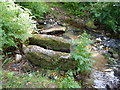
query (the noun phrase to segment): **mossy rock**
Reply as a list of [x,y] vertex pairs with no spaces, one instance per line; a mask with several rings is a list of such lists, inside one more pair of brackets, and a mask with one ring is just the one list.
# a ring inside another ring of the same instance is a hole
[[86,23],[86,27],[89,28],[95,29],[98,28],[94,25],[94,21],[90,20]]
[[47,49],[51,49],[52,50],[66,52],[70,52],[70,40],[63,39],[62,37],[53,36],[53,35],[38,34],[34,34],[29,40],[30,41],[30,45],[37,45],[43,47]]
[[76,65],[77,62],[71,59],[70,55],[69,53],[65,53],[51,50],[48,50],[38,46],[32,45],[28,46],[24,51],[24,52],[27,58],[31,63],[40,67],[43,68],[51,70],[55,69],[62,70],[66,71],[70,69],[75,69]]

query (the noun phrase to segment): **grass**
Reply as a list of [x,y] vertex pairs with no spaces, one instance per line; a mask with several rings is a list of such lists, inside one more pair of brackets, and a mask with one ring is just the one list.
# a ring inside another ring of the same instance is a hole
[[74,78],[69,76],[70,77],[66,77],[61,79],[54,80],[56,79],[48,79],[47,77],[43,77],[39,72],[29,73],[23,73],[21,74],[16,72],[4,71],[1,70],[0,73],[0,81],[3,81],[1,82],[0,83],[2,83],[2,87],[0,87],[1,88],[81,88],[81,87],[78,82],[74,81]]
[[14,72],[4,71],[3,71],[1,75],[1,72],[0,70],[1,78],[0,78],[2,82],[2,87],[5,88],[48,88],[51,86],[49,85],[54,85],[55,87],[55,85],[54,81],[52,81],[45,77],[42,77],[42,76],[38,74],[36,75],[35,73],[25,74],[19,74]]

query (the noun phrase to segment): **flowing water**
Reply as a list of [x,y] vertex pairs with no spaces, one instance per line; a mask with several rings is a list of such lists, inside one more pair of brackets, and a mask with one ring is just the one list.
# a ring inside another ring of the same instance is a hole
[[[108,60],[109,59],[105,58],[106,57],[101,54],[106,53],[110,50],[112,49],[110,48],[119,48],[120,50],[118,43],[119,45],[120,41],[117,39],[110,39],[110,38],[100,34],[96,33],[86,32],[91,35],[91,38],[93,41],[97,39],[95,38],[100,38],[101,40],[101,41],[97,46],[96,48],[95,46],[95,42],[93,46],[91,46],[94,50],[93,54],[92,55],[93,59],[95,62],[93,65],[92,72],[91,70],[91,74],[88,78],[87,76],[85,83],[84,81],[85,85],[84,86],[88,88],[96,88],[100,89],[101,88],[105,88],[106,90],[109,89],[118,88],[119,81],[118,76],[117,78],[114,74],[114,69],[117,67],[110,67],[106,66],[108,65]],[[78,28],[78,30],[72,27],[70,27],[68,31],[62,35],[61,36],[65,38],[75,40],[75,39],[79,39],[79,34],[80,36],[83,32],[83,30],[79,30]],[[104,46],[102,47],[106,47],[106,49],[102,48],[99,47],[102,45]],[[104,38],[103,40],[101,39]],[[109,39],[109,43],[108,41]],[[108,48],[110,49],[107,49]]]
[[[87,76],[86,79],[84,83],[84,87],[91,88],[96,88],[100,89],[101,88],[105,88],[106,90],[110,89],[117,88],[120,86],[120,78],[119,74],[120,68],[116,67],[113,63],[112,67],[108,67],[111,65],[107,63],[110,61],[106,58],[105,57],[103,54],[109,54],[109,57],[120,59],[120,39],[115,39],[108,37],[104,34],[100,32],[98,33],[99,32],[94,32],[90,30],[86,30],[86,29],[84,30],[80,28],[77,28],[67,25],[68,30],[63,34],[62,35],[58,35],[66,39],[70,39],[74,40],[79,39],[79,37],[84,31],[88,33],[90,35],[90,39],[95,43],[90,47],[93,49],[94,53],[92,54],[93,58],[93,59],[95,62],[93,65],[91,72],[91,73],[88,78]],[[116,76],[114,70],[117,70],[117,74]],[[117,54],[113,55],[115,50],[116,53],[117,51]],[[120,66],[120,63],[117,63],[117,66]],[[72,24],[74,23],[73,21]]]

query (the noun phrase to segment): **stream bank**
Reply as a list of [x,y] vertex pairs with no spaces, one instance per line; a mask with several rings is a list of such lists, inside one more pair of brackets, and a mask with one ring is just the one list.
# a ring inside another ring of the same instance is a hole
[[[49,14],[51,15],[46,16],[45,24],[44,27],[51,27],[55,25],[58,25],[66,27],[68,29],[65,32],[65,33],[58,35],[57,33],[54,35],[65,38],[66,39],[73,39],[71,40],[80,39],[78,38],[85,30],[90,36],[92,41],[94,41],[94,44],[92,44],[92,49],[95,50],[93,51],[98,53],[96,54],[97,53],[93,54],[93,55],[95,62],[95,64],[93,66],[92,72],[89,78],[86,78],[86,84],[83,86],[86,87],[86,85],[88,89],[88,87],[97,88],[104,88],[108,89],[109,88],[113,89],[114,88],[118,88],[120,86],[119,79],[120,81],[119,72],[119,68],[120,62],[119,64],[120,54],[120,39],[118,38],[114,38],[108,37],[111,35],[106,35],[105,30],[101,29],[86,29],[86,25],[84,20],[78,19],[75,20],[77,21],[71,22],[72,21],[74,17],[70,17],[70,15],[63,13],[64,11],[59,8],[55,8],[56,10],[55,12],[54,10]],[[106,57],[107,55],[107,59]],[[77,22],[78,21],[80,22]]]
[[[44,36],[50,37],[51,33],[53,37],[58,37],[71,40],[79,40],[79,36],[85,31],[86,32],[90,35],[90,39],[94,42],[90,47],[91,48],[93,52],[92,57],[93,55],[93,60],[95,60],[95,62],[93,65],[91,72],[88,76],[82,77],[84,78],[83,87],[90,88],[103,88],[107,89],[111,88],[111,89],[115,88],[119,88],[119,64],[120,66],[119,61],[119,39],[114,39],[107,36],[104,35],[106,34],[101,33],[96,30],[90,28],[86,29],[86,21],[82,20],[79,20],[79,19],[74,22],[70,22],[72,17],[68,17],[68,14],[65,15],[60,12],[64,12],[65,11],[60,11],[58,7],[58,10],[57,8],[55,9],[59,12],[58,13],[55,19],[54,15],[55,11],[53,10],[50,15],[46,16],[46,19],[41,22],[43,22],[41,26],[41,23],[38,24],[39,30],[40,31],[35,33],[38,35],[43,34],[47,34]],[[42,60],[45,57],[47,57],[46,61],[47,63],[43,65],[44,67],[42,68],[46,68],[46,66],[44,65],[49,65],[49,61],[52,57],[51,56],[49,60],[47,60],[50,57],[44,55],[46,54],[54,56],[54,52],[55,54],[57,50],[58,51],[61,53],[66,52],[67,55],[68,54],[70,53],[70,49],[69,46],[71,45],[64,46],[62,47],[63,51],[59,46],[65,45],[63,44],[59,43],[54,40],[52,40],[56,42],[48,45],[47,46],[49,39],[47,39],[45,40],[43,40],[42,47],[44,47],[45,48],[41,48],[37,46],[33,47],[35,48],[29,47],[24,47],[30,50],[32,52],[33,48],[37,53],[37,56],[33,55],[35,54],[29,56],[35,60],[40,60],[42,56],[43,57]],[[44,62],[43,61],[39,63],[35,63],[37,65],[33,65],[34,63],[31,63],[30,58],[29,59],[26,55],[20,56],[19,54],[21,53],[17,53],[16,56],[16,63],[15,63],[11,65],[7,65],[9,66],[5,69],[9,68],[14,71],[17,71],[28,72],[32,71],[33,72],[39,69],[35,68]],[[59,78],[55,75],[51,75],[51,76],[47,75],[47,72],[44,72],[46,70],[44,70],[43,69],[44,75],[42,76],[46,76],[50,78],[48,79],[56,79]],[[28,44],[39,45],[39,40],[37,41],[38,38],[35,39],[36,42],[35,43],[31,42]],[[76,75],[80,77],[76,77],[77,80],[76,81],[80,79],[81,80],[82,75]],[[55,30],[56,26],[56,25],[63,28],[58,30],[58,26]],[[67,59],[69,56],[70,55],[66,56],[63,56],[61,57]],[[66,71],[63,71],[61,76],[64,76],[65,72]],[[56,44],[58,45],[57,49],[56,49],[54,44]],[[112,57],[112,62],[108,60],[109,57],[110,60]],[[39,59],[39,57],[42,52],[43,54]],[[21,56],[22,56],[24,60],[21,61]],[[43,44],[46,40],[47,43]],[[53,50],[54,48],[54,51],[50,51],[48,50]],[[104,55],[107,55],[107,59]],[[66,47],[68,52],[67,53],[66,51]],[[60,20],[58,19],[57,18],[61,18]],[[50,63],[53,63],[54,61],[53,62],[51,61]],[[65,61],[64,63],[62,63],[64,66]],[[45,38],[47,37],[43,37],[43,39]],[[58,58],[60,57],[58,54]],[[17,58],[18,56],[19,58],[19,59]],[[41,72],[43,71],[41,70],[40,70]],[[61,74],[60,72],[59,76]],[[64,20],[67,19],[69,20]],[[78,21],[79,21],[81,22],[77,22]],[[52,27],[52,31],[51,29]]]

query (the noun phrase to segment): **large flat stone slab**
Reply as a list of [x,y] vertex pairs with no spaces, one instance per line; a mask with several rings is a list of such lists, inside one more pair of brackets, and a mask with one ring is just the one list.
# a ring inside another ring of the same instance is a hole
[[52,50],[66,52],[70,52],[70,40],[62,38],[63,37],[59,37],[52,35],[38,34],[34,34],[29,40],[30,41],[30,45],[37,45],[43,47],[47,49],[51,49]]
[[48,35],[59,33],[65,33],[66,29],[66,27],[58,26],[59,25],[55,26],[54,26],[50,28],[44,29],[39,32],[42,34],[50,34]]
[[28,46],[28,47],[24,49],[24,52],[28,60],[33,63],[33,64],[38,66],[42,68],[49,69],[57,69],[66,71],[70,69],[75,69],[77,63],[76,61],[71,59],[70,54],[71,53],[66,53],[50,50],[48,50],[38,46],[32,45]]

